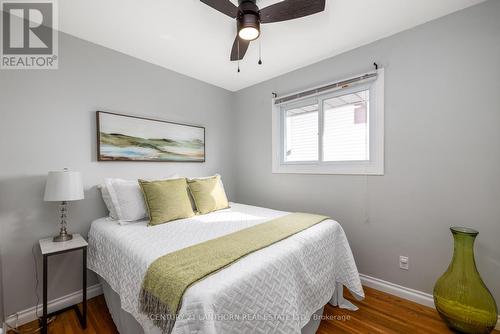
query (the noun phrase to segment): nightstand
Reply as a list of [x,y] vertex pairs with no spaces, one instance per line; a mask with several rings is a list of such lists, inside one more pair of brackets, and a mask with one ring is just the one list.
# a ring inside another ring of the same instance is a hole
[[[50,238],[39,240],[40,247],[43,258],[43,308],[42,325],[41,334],[47,334],[47,319],[51,316],[61,313],[69,309],[74,309],[78,317],[80,324],[83,329],[86,329],[87,317],[87,275],[86,271],[87,267],[87,248],[88,244],[82,236],[78,234],[74,234],[72,240],[61,242],[53,242],[53,238]],[[50,256],[79,250],[82,250],[83,266],[82,279],[83,283],[82,288],[82,305],[83,305],[81,313],[76,304],[74,305],[47,315],[47,289],[48,259]]]

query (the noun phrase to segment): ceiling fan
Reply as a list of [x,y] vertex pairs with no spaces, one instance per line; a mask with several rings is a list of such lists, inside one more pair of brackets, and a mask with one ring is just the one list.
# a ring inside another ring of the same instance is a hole
[[324,11],[326,0],[286,0],[261,9],[256,4],[256,0],[238,0],[239,6],[235,6],[230,0],[200,0],[205,4],[232,18],[236,19],[237,25],[237,35],[233,44],[230,59],[234,61],[243,59],[246,52],[251,41],[257,39],[260,35],[260,24],[271,23],[290,20],[318,13]]

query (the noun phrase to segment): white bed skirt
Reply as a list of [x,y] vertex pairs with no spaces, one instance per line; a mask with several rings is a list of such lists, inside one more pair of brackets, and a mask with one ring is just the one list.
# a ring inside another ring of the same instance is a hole
[[[120,297],[100,275],[99,280],[102,286],[103,291],[108,308],[114,322],[120,334],[140,334],[145,333],[137,320],[132,315],[121,308]],[[301,329],[301,334],[314,334],[316,333],[321,321],[321,317],[324,308],[322,307],[314,313],[309,322]]]

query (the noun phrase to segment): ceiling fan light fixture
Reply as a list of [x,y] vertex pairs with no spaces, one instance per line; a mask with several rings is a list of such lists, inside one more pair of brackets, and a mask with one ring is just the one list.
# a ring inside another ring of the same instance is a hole
[[260,35],[260,26],[259,17],[253,13],[244,13],[238,21],[238,34],[241,39],[250,41],[257,39]]
[[239,32],[239,37],[245,40],[249,40],[249,41],[257,39],[259,37],[260,33],[258,29],[254,27],[244,27],[246,28],[242,28]]

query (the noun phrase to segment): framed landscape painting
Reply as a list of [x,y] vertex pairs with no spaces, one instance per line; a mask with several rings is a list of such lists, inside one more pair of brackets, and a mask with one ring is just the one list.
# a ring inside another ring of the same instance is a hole
[[205,162],[205,127],[181,124],[165,121],[98,111],[96,115],[97,121],[97,149],[98,161],[141,161],[164,162]]

